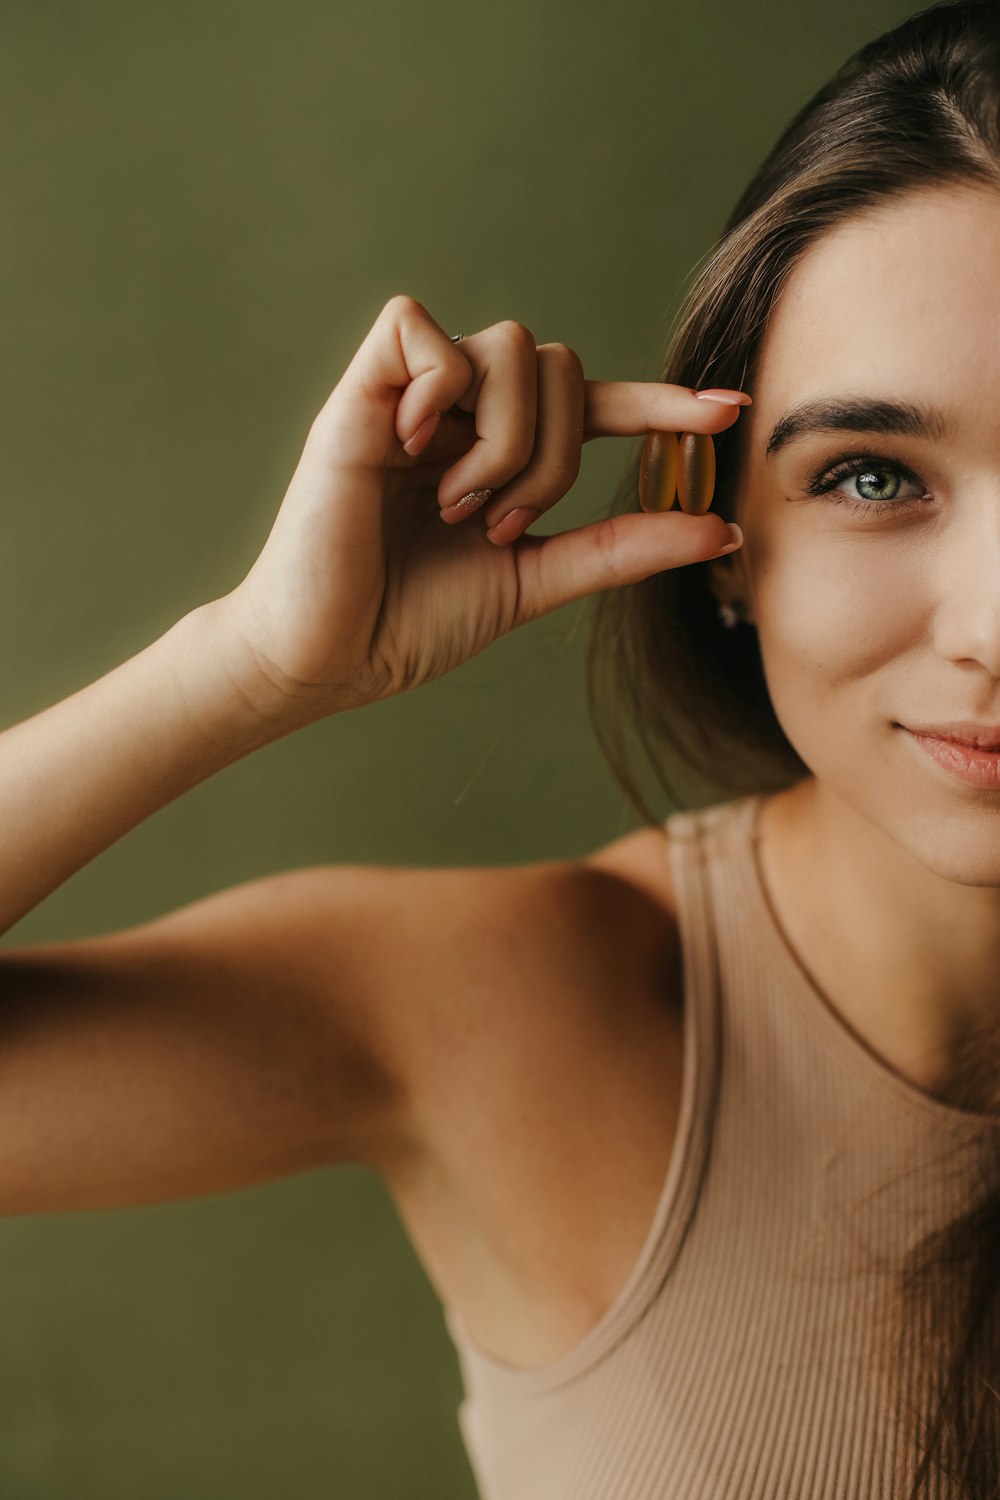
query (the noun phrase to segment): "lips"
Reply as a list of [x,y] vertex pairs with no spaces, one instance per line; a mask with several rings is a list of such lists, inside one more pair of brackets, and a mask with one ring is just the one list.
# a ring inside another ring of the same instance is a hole
[[912,733],[941,739],[976,749],[991,751],[1000,750],[1000,724],[995,725],[980,723],[954,721],[936,725],[905,725]]

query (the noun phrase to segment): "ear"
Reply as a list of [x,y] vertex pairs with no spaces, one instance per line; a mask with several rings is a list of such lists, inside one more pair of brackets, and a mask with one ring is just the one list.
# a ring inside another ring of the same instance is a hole
[[738,601],[742,604],[744,617],[748,623],[755,623],[748,580],[742,550],[738,549],[735,553],[711,561],[707,564],[709,589],[717,602],[733,604]]

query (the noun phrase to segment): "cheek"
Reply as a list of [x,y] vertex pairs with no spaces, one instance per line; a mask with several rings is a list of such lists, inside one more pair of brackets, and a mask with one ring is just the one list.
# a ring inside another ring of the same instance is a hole
[[905,654],[919,634],[921,595],[912,560],[886,538],[834,536],[828,530],[772,547],[754,580],[754,607],[765,674],[775,711],[787,735],[807,763],[813,762],[810,752],[830,736],[857,735],[867,714],[883,720],[892,718],[893,702],[882,670]]

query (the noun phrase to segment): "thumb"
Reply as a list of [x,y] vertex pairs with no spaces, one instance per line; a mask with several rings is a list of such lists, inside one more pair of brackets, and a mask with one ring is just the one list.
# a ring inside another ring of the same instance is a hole
[[695,516],[678,510],[659,514],[630,513],[609,517],[587,526],[546,537],[523,535],[513,546],[519,573],[519,602],[515,625],[522,624],[589,594],[642,580],[657,572],[713,558],[737,549],[743,539],[736,540],[737,528],[716,513]]

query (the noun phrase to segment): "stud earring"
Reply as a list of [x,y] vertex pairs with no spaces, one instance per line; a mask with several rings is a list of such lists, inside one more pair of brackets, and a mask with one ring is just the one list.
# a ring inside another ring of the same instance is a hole
[[718,605],[718,617],[725,628],[732,628],[745,620],[746,612],[742,601],[738,600],[733,604],[721,601]]

